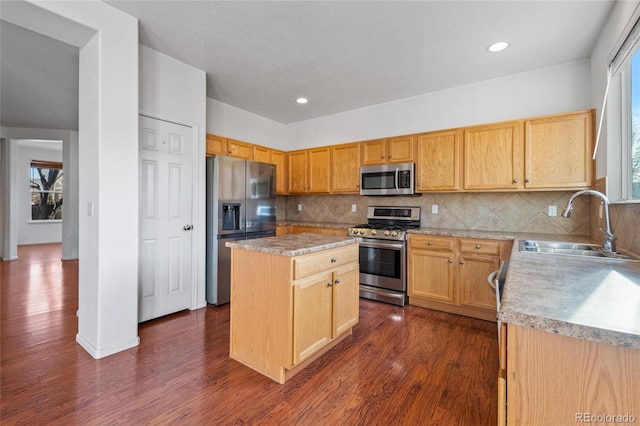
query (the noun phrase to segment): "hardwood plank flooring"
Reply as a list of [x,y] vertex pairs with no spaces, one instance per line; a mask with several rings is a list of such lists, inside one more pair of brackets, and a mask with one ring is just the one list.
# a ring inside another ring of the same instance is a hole
[[77,261],[60,261],[60,245],[19,246],[17,261],[0,262],[1,315],[0,394],[0,422],[4,425],[24,424],[99,425],[139,424],[246,425],[485,425],[496,423],[498,359],[495,323],[409,306],[403,308],[361,299],[360,321],[351,336],[282,386],[229,358],[229,305],[182,312],[141,324],[139,328],[140,346],[96,361],[74,341],[77,330]]

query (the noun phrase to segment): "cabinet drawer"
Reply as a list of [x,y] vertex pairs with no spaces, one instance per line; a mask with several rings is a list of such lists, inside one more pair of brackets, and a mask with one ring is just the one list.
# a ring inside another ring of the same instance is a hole
[[348,246],[305,255],[294,259],[293,266],[293,271],[294,279],[297,279],[312,275],[320,272],[329,270],[339,266],[354,262],[358,262],[359,258],[359,252],[357,243]]
[[460,238],[460,252],[470,254],[468,253],[473,253],[489,255],[500,256],[500,241],[492,240],[468,239]]
[[413,234],[409,236],[409,247],[413,249],[422,249],[444,251],[453,251],[454,245],[454,239],[449,237],[436,236],[422,235],[413,235]]

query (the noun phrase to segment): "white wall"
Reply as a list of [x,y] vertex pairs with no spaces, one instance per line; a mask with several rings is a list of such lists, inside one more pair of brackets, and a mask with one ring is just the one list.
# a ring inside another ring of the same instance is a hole
[[89,204],[95,207],[93,215],[79,215],[79,298],[77,342],[95,358],[100,358],[137,345],[138,242],[138,23],[136,19],[100,1],[56,2],[13,1],[3,3],[2,19],[76,46],[80,48],[79,97],[79,210],[86,212]]
[[286,140],[288,149],[296,149],[436,130],[572,111],[590,108],[589,83],[590,79],[589,60],[583,60],[481,82],[324,117],[291,124],[286,127]]
[[206,112],[207,116],[207,132],[260,145],[283,150],[291,150],[285,140],[285,125],[283,124],[218,101],[207,97],[207,108]]
[[194,243],[194,258],[192,264],[194,268],[194,287],[191,310],[206,306],[205,283],[206,240],[205,227],[205,160],[206,138],[206,76],[205,72],[144,46],[140,46],[140,74],[139,100],[141,113],[158,118],[191,126],[194,130],[194,190],[193,219],[194,229],[202,231],[193,233]]
[[[18,230],[18,245],[24,245],[62,242],[62,221],[31,222],[31,198],[27,183],[30,178],[30,166],[32,160],[40,160],[58,162],[62,163],[63,159],[62,150],[62,141],[37,142],[28,140],[18,140],[18,156],[17,175],[18,187],[24,189],[18,192],[18,216],[17,220]],[[63,205],[63,212],[65,212],[66,205]]]

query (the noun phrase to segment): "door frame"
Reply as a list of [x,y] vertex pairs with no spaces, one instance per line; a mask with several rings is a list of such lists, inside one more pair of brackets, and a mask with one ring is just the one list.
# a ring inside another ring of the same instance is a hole
[[[193,187],[191,209],[192,207],[192,220],[195,232],[193,232],[191,248],[192,252],[191,261],[192,274],[191,275],[191,299],[190,310],[195,310],[206,306],[205,291],[205,281],[204,256],[206,232],[200,232],[204,230],[204,213],[200,213],[205,207],[203,202],[201,206],[200,200],[204,198],[205,190],[203,186],[204,180],[199,178],[204,172],[204,167],[205,159],[202,155],[202,161],[197,161],[200,157],[201,147],[204,152],[204,144],[198,139],[199,129],[198,123],[190,121],[186,121],[141,108],[138,115],[179,125],[191,128],[193,144],[192,155],[192,189]],[[202,299],[198,298],[201,294]],[[138,148],[140,143],[138,139]]]

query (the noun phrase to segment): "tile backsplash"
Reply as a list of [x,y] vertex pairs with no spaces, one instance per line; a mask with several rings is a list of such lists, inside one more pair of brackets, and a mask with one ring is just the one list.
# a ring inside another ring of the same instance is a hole
[[[421,223],[423,227],[468,229],[496,231],[545,233],[568,235],[590,235],[590,220],[589,197],[581,197],[575,200],[573,214],[568,220],[559,216],[573,191],[556,192],[480,193],[441,193],[410,197],[401,196],[393,197],[368,197],[357,195],[314,195],[278,197],[278,219],[283,220],[342,223],[349,224],[366,223],[367,206],[381,205],[386,206],[421,206]],[[548,216],[548,206],[556,206],[557,216]],[[438,214],[432,213],[432,205],[438,205]],[[356,205],[356,212],[352,212],[352,205]],[[298,211],[298,204],[303,210]]]

